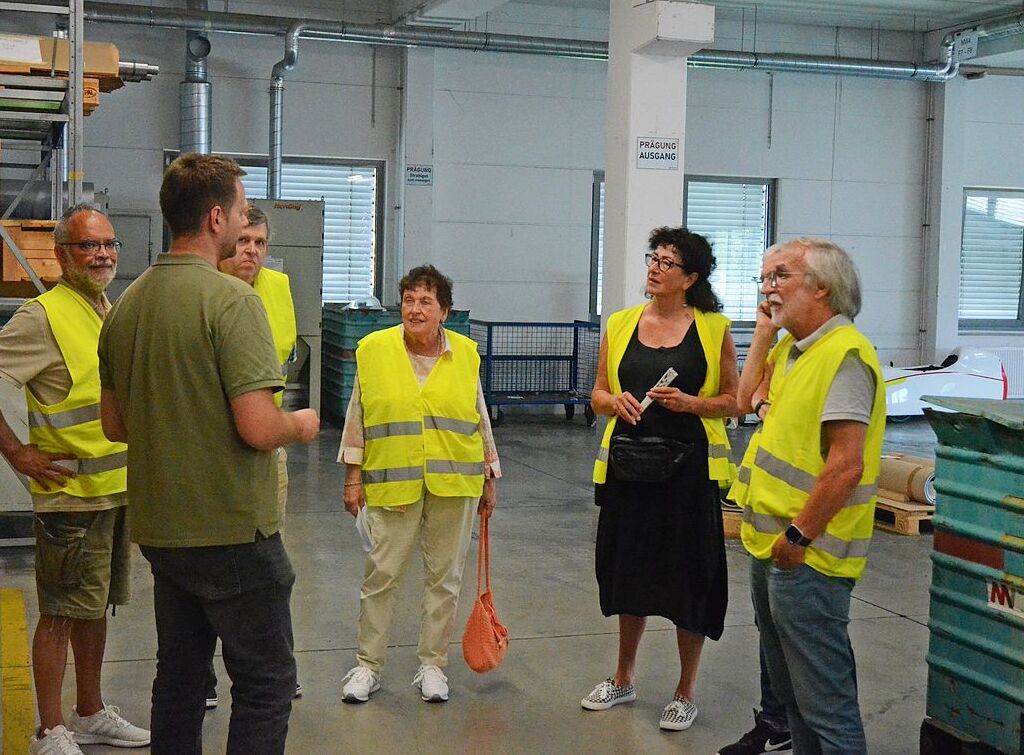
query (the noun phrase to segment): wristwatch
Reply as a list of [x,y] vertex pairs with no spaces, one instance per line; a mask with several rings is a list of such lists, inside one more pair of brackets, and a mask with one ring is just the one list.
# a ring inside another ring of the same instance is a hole
[[802,547],[806,547],[811,544],[811,540],[804,536],[803,532],[795,525],[791,524],[784,533],[785,538],[792,544],[797,545]]
[[761,419],[760,415],[760,411],[762,407],[770,407],[772,403],[765,398],[763,398],[756,403],[753,408],[753,413],[757,416],[759,420]]

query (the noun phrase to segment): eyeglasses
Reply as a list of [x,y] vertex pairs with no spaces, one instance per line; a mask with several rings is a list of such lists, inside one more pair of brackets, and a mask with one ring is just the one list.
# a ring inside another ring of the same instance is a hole
[[87,240],[76,242],[68,242],[60,243],[61,246],[73,246],[78,248],[88,254],[95,254],[102,248],[115,252],[119,251],[123,245],[121,241],[116,239],[104,240],[106,241]]
[[768,282],[770,288],[777,288],[780,281],[784,281],[795,276],[806,276],[812,274],[807,272],[774,271],[766,276],[756,276],[751,279],[761,285]]
[[655,263],[661,271],[666,272],[670,271],[673,267],[677,267],[684,271],[685,271],[685,267],[682,265],[673,261],[667,257],[660,257],[652,253],[647,253],[644,257],[647,268],[648,267]]

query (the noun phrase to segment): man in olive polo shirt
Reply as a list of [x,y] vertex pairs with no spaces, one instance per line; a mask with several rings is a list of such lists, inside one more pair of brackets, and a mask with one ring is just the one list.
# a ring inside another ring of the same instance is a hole
[[289,599],[295,576],[280,538],[274,448],[293,442],[314,440],[320,424],[312,409],[287,414],[274,405],[273,393],[283,387],[266,313],[257,294],[245,283],[217,272],[216,263],[232,254],[246,221],[246,204],[239,166],[225,157],[189,154],[179,158],[166,170],[160,192],[161,211],[172,235],[170,250],[125,291],[106,319],[99,342],[103,429],[110,439],[130,441],[128,484],[133,522],[132,537],[153,569],[158,648],[152,703],[152,754],[201,755],[206,673],[218,636],[221,640],[233,695],[227,753],[283,753],[296,678]]

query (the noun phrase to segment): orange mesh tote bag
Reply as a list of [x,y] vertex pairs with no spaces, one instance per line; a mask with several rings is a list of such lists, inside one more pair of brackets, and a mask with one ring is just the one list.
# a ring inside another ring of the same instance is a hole
[[[499,620],[494,606],[489,577],[489,539],[488,518],[481,516],[480,534],[477,575],[477,596],[467,622],[462,641],[464,658],[471,669],[479,673],[485,673],[498,667],[504,658],[508,644],[508,630]],[[482,574],[485,587],[481,593]]]

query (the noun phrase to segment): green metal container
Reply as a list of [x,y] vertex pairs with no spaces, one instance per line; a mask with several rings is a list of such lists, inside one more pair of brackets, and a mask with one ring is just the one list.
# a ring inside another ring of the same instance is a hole
[[[339,426],[343,423],[355,381],[356,370],[355,351],[359,340],[369,333],[402,323],[400,309],[372,310],[349,309],[346,305],[330,303],[323,307],[321,413],[332,423]],[[444,325],[446,329],[469,336],[469,310],[452,310]]]
[[928,402],[954,411],[925,410],[938,438],[936,473],[937,497],[929,626],[927,717],[921,735],[921,753],[976,752],[1024,753],[1024,405],[1002,401],[925,397]]

